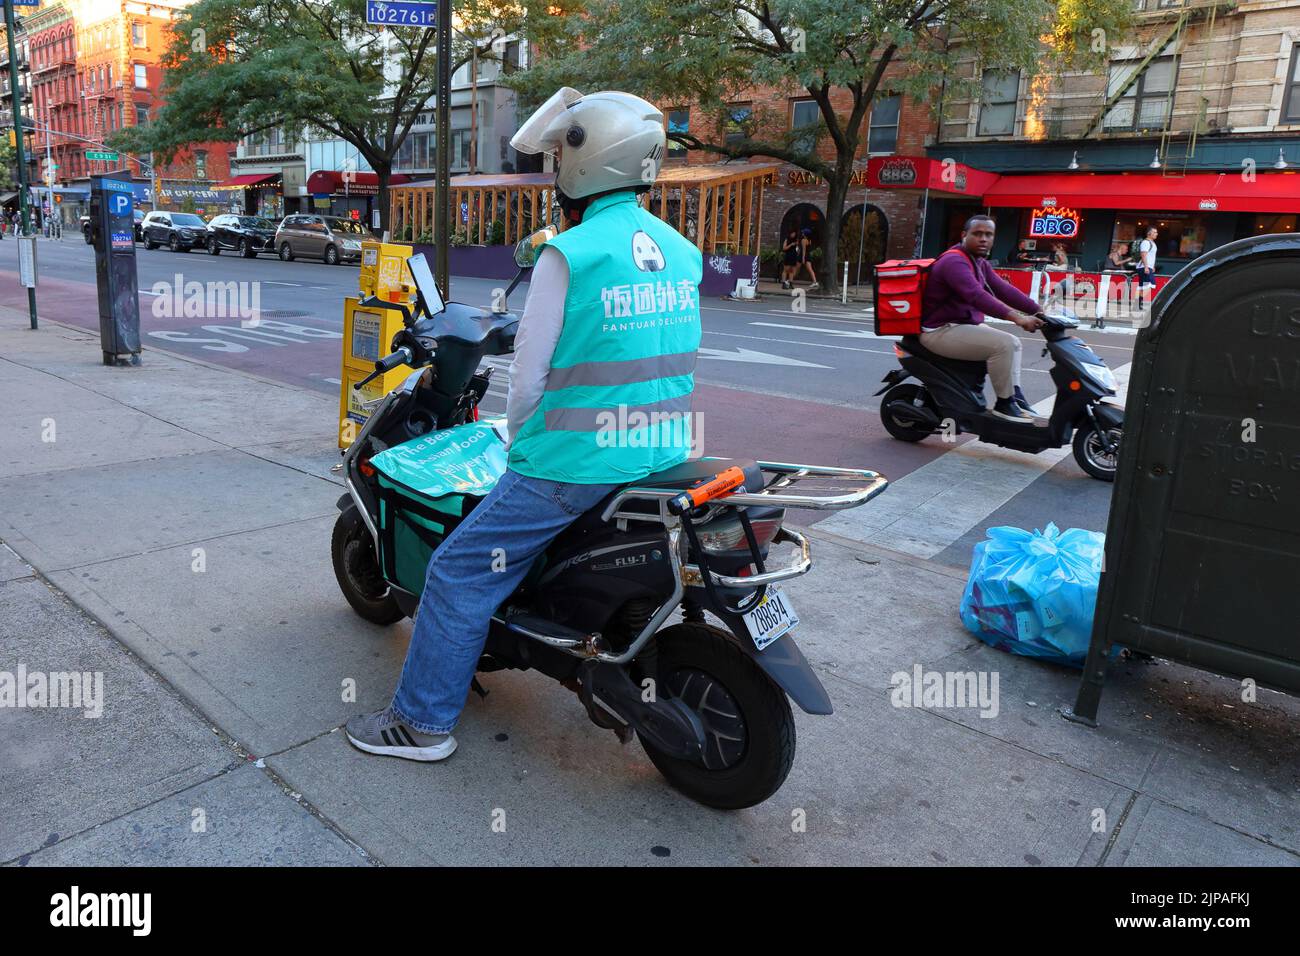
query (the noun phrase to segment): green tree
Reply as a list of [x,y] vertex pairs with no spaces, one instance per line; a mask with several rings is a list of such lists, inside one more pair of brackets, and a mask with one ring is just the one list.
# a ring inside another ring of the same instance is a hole
[[[170,163],[181,149],[203,142],[236,141],[246,135],[280,126],[292,142],[311,127],[351,144],[377,174],[382,228],[389,227],[387,194],[395,156],[421,111],[429,107],[436,93],[436,31],[431,28],[399,27],[385,29],[365,23],[365,0],[201,0],[178,12],[164,60],[163,105],[149,124],[125,128],[113,137],[110,145],[137,154],[153,151],[160,164]],[[486,0],[457,0],[457,32],[453,34],[453,69],[468,60],[475,45],[480,58],[494,58],[503,46],[493,40],[516,29],[520,12],[512,4]]]
[[[534,101],[564,84],[589,91],[615,87],[666,105],[690,104],[714,123],[692,121],[689,133],[672,132],[670,138],[688,148],[731,158],[772,157],[800,167],[827,181],[823,282],[834,289],[845,200],[874,99],[897,93],[938,106],[938,90],[968,89],[974,81],[958,75],[957,64],[973,56],[986,66],[1040,73],[1099,62],[1105,55],[1108,35],[1118,38],[1130,21],[1131,0],[697,0],[528,0],[532,13],[526,31],[541,53],[534,66],[509,82]],[[738,123],[729,104],[747,100],[753,85],[769,86],[816,102],[820,119],[815,127],[792,130],[786,110],[758,108]]]
[[17,161],[16,148],[9,144],[7,134],[0,136],[0,185],[11,186],[17,184],[16,165]]

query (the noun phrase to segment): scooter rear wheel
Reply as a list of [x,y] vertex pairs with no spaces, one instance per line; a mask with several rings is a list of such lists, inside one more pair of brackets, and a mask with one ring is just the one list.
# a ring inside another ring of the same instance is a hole
[[902,383],[890,388],[881,399],[880,408],[880,415],[883,426],[892,437],[900,441],[917,442],[933,434],[935,429],[898,418],[888,410],[890,403],[900,401],[909,404],[919,404],[936,413],[932,399],[924,387],[915,383]]
[[372,540],[355,505],[349,505],[339,516],[334,527],[331,542],[332,563],[338,584],[348,602],[361,617],[376,624],[385,625],[396,622],[405,616],[382,576]]
[[660,692],[686,703],[702,720],[706,738],[705,765],[660,754],[643,737],[640,741],[650,759],[672,786],[701,804],[720,809],[739,809],[755,805],[771,797],[782,785],[792,765],[796,746],[794,719],[786,695],[725,632],[707,625],[683,622],[655,634]]
[[[1116,476],[1119,444],[1122,440],[1122,428],[1111,428],[1106,430],[1104,438],[1090,423],[1076,430],[1072,446],[1074,456],[1081,469],[1090,476],[1101,481],[1113,482]],[[1113,444],[1113,452],[1106,451],[1108,442]]]

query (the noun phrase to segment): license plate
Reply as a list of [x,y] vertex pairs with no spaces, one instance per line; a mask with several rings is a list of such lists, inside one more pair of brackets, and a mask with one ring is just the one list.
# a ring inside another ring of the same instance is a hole
[[758,651],[762,650],[774,642],[798,624],[798,619],[787,597],[775,588],[769,586],[761,603],[742,616]]

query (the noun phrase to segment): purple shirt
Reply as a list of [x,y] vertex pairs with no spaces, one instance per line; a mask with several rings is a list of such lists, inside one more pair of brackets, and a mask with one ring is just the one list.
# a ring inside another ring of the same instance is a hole
[[958,244],[950,248],[959,254],[943,255],[931,266],[923,301],[923,329],[931,330],[950,323],[969,324],[982,324],[986,315],[1004,319],[1013,309],[1033,315],[1039,311],[1041,306],[995,273],[987,259],[970,257]]

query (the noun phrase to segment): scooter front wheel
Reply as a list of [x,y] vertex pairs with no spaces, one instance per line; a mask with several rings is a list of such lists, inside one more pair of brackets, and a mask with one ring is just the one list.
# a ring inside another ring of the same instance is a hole
[[333,530],[331,545],[332,562],[337,581],[347,601],[360,616],[373,623],[384,625],[393,623],[405,617],[382,575],[372,539],[353,503],[340,513]]
[[924,387],[915,383],[901,383],[889,389],[881,399],[880,414],[882,424],[890,436],[900,441],[913,442],[920,441],[936,432],[934,428],[895,415],[889,408],[892,403],[899,402],[925,408],[935,413],[933,401]]
[[1075,431],[1072,448],[1075,459],[1083,471],[1093,478],[1113,483],[1116,474],[1119,448],[1122,438],[1122,427],[1112,427],[1099,432],[1090,422]]
[[702,763],[670,757],[655,750],[643,737],[640,741],[650,759],[672,786],[701,804],[720,809],[742,809],[765,801],[781,787],[792,765],[796,746],[794,719],[786,695],[734,642],[726,632],[703,624],[685,623],[668,627],[654,636],[661,693],[679,700],[696,712],[705,729],[706,745]]

